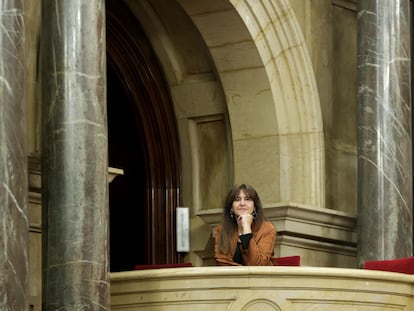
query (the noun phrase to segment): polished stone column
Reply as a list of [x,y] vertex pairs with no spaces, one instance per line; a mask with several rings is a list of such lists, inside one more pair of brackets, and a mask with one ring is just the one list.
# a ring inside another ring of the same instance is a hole
[[0,0],[0,67],[0,310],[27,310],[29,306],[28,293],[29,286],[28,277],[28,227],[27,204],[28,187],[27,166],[27,144],[25,88],[24,23],[24,0]]
[[108,248],[107,131],[106,108],[106,63],[105,12],[105,0],[42,0],[41,61],[42,105],[42,198],[44,235],[43,278],[43,310],[109,310],[109,271]]
[[412,255],[413,247],[412,223],[413,219],[412,184],[412,147],[411,124],[410,63],[410,41],[409,0],[360,0],[358,4],[359,33],[358,38],[358,118],[358,193],[359,265],[368,260],[393,259]]

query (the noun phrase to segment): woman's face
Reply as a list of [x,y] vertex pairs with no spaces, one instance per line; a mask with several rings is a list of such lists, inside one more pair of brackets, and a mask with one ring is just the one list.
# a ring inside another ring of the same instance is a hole
[[247,214],[252,214],[254,210],[254,203],[253,199],[246,194],[243,190],[240,190],[239,194],[238,195],[234,200],[232,206],[233,213],[237,216]]

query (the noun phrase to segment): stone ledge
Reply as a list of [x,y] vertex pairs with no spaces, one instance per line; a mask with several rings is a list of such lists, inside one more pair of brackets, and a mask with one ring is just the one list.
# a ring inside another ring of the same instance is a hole
[[111,310],[150,310],[157,309],[166,311],[173,310],[238,310],[317,310],[321,311],[354,310],[397,310],[412,311],[414,306],[414,276],[397,273],[356,269],[303,267],[210,267],[176,268],[111,273]]

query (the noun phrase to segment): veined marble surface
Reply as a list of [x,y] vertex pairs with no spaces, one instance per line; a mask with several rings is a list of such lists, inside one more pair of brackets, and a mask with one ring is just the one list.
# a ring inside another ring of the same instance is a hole
[[413,254],[412,197],[412,152],[410,74],[411,74],[410,45],[410,4],[408,0],[401,1],[370,0],[360,1],[358,19],[359,23],[358,80],[358,134],[359,143],[358,154],[358,209],[360,262],[367,260],[380,259],[402,258]]

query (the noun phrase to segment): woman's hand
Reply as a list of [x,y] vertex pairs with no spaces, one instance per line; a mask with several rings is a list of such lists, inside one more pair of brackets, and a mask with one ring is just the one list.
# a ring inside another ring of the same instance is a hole
[[242,234],[247,234],[252,232],[251,228],[254,218],[251,214],[242,214],[244,215],[240,215],[237,217],[237,221],[240,228],[241,226],[242,232]]

